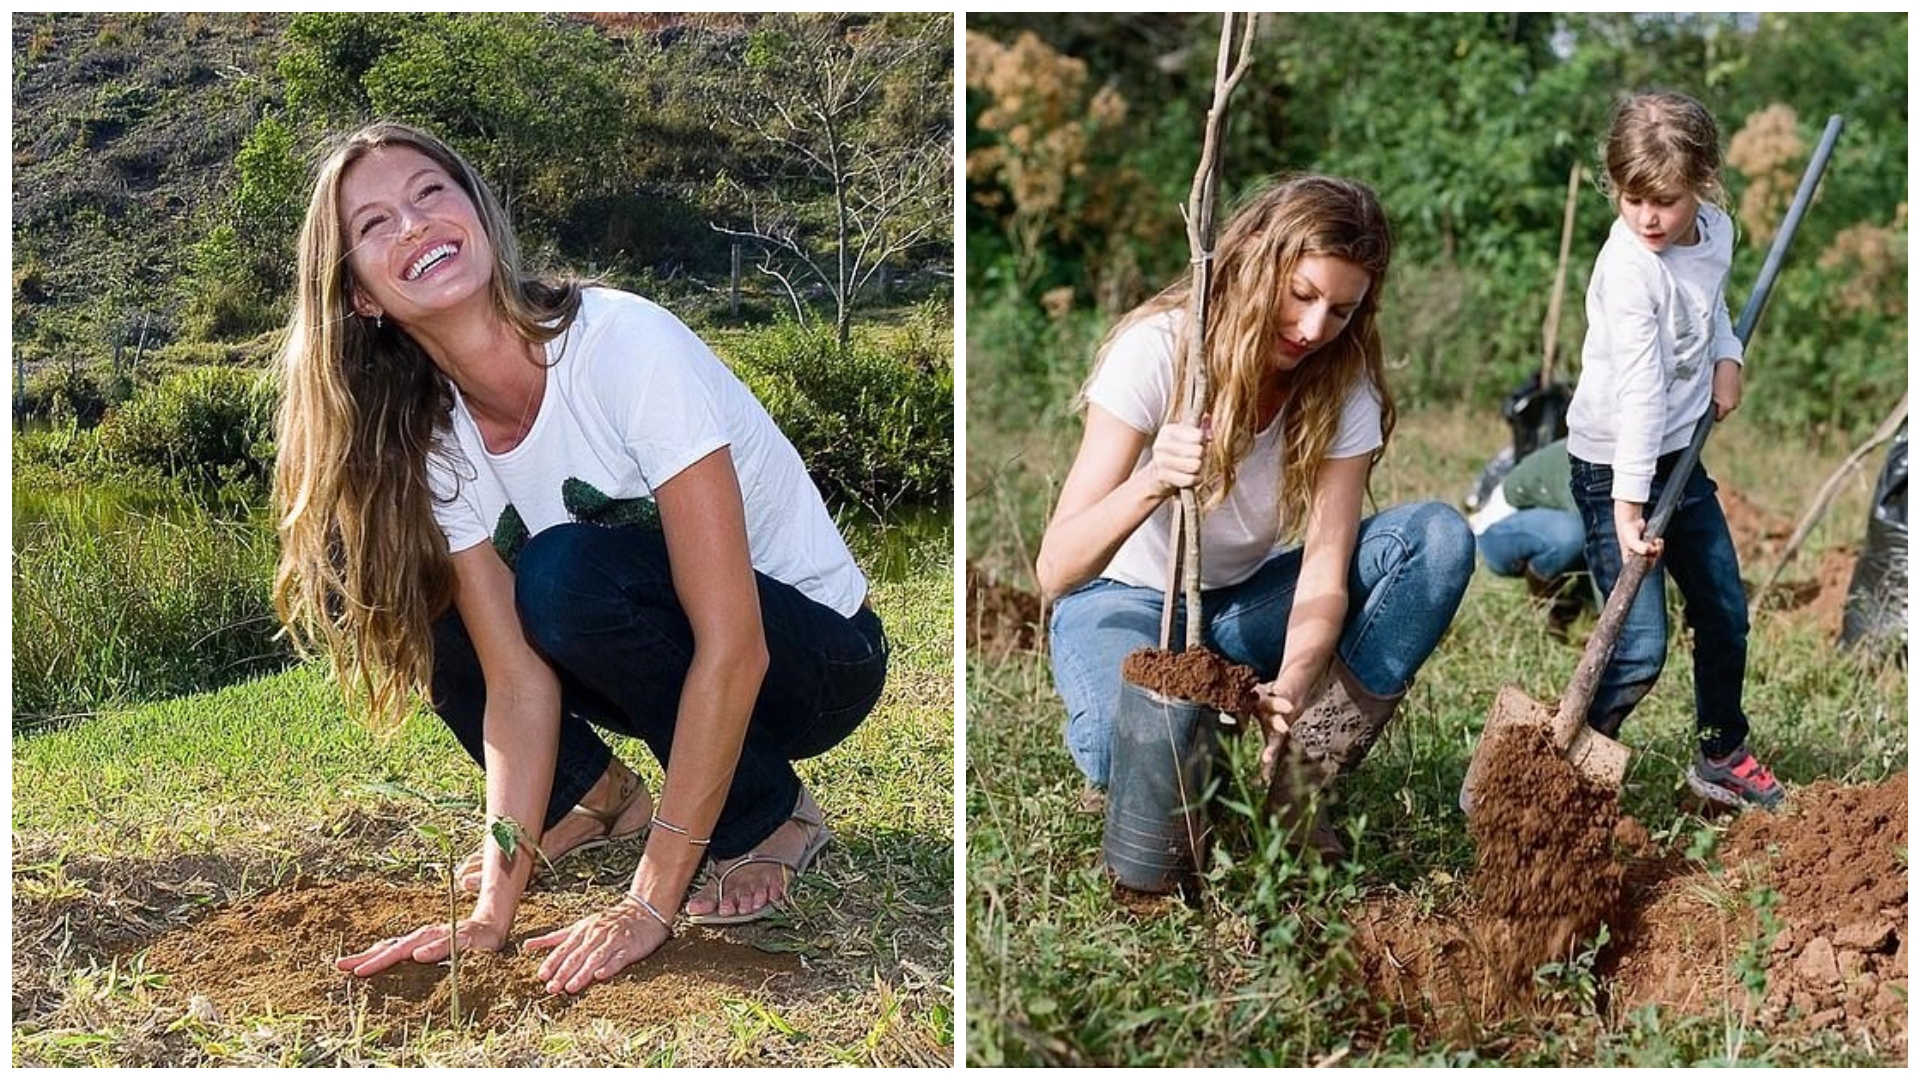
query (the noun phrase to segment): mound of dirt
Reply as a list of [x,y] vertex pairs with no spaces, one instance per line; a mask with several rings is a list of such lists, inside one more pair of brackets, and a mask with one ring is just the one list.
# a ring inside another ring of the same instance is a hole
[[984,655],[997,658],[1019,651],[1039,651],[1044,644],[1044,625],[1041,601],[1038,597],[1009,585],[991,580],[970,560],[966,566],[966,646]]
[[1744,816],[1728,832],[1729,858],[1745,858],[1759,865],[1754,875],[1771,885],[1778,897],[1776,916],[1784,926],[1772,943],[1762,1021],[1822,1029],[1835,1026],[1906,1046],[1908,876],[1906,862],[1908,811],[1906,775],[1902,773],[1873,788],[1849,788],[1823,781],[1797,793],[1787,814]]
[[[1610,940],[1598,954],[1591,1016],[1603,1023],[1627,1023],[1637,1010],[1654,1005],[1672,1016],[1723,1017],[1730,1009],[1740,1023],[1777,1035],[1832,1034],[1892,1062],[1905,1062],[1907,1050],[1907,778],[1904,772],[1871,786],[1849,787],[1823,781],[1794,792],[1780,813],[1749,812],[1730,825],[1717,863],[1703,866],[1672,850],[1655,850],[1638,824],[1623,818],[1611,830],[1611,859],[1621,870],[1618,898],[1606,917]],[[1372,997],[1391,1018],[1453,1045],[1480,1046],[1487,1029],[1517,1017],[1565,1015],[1569,1002],[1562,996],[1545,1001],[1512,980],[1513,940],[1498,932],[1501,905],[1537,910],[1532,901],[1488,891],[1476,879],[1477,900],[1436,910],[1407,895],[1373,896],[1352,914],[1352,951]],[[1602,842],[1597,824],[1578,830],[1583,856],[1540,860],[1538,897],[1567,897],[1569,866],[1595,867]],[[1599,906],[1568,897],[1562,910],[1578,914]],[[1777,928],[1764,926],[1755,908],[1769,909]]]
[[[365,980],[335,970],[334,960],[385,937],[397,936],[448,915],[448,898],[442,887],[363,880],[303,883],[229,906],[190,927],[167,935],[150,946],[147,969],[171,975],[169,987],[194,1013],[230,1020],[261,1013],[315,1016],[331,1030],[356,1030],[356,1017],[396,1039],[425,1025],[446,1026],[452,1011],[449,966],[404,963]],[[795,976],[800,967],[795,956],[766,953],[701,932],[684,933],[643,962],[574,998],[550,996],[535,974],[545,954],[522,950],[523,942],[592,913],[603,896],[529,894],[522,902],[513,939],[504,953],[463,953],[458,974],[460,1012],[470,1025],[501,1030],[531,1010],[566,1027],[603,1017],[627,1030],[669,1022],[713,1007],[721,997],[755,993],[771,980]]]
[[[1802,551],[1761,599],[1761,610],[1799,612],[1798,617],[1812,622],[1828,637],[1837,641],[1857,552],[1844,546],[1825,550],[1813,564]],[[1719,480],[1718,495],[1750,594],[1773,570],[1792,535],[1794,523],[1790,516],[1771,510]]]
[[1197,702],[1234,716],[1248,716],[1254,711],[1258,675],[1251,667],[1231,662],[1203,647],[1176,652],[1154,649],[1136,650],[1123,659],[1122,674],[1126,681],[1168,697]]

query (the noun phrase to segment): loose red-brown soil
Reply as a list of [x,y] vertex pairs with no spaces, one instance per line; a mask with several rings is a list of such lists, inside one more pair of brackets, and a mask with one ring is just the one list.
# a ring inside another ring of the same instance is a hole
[[[1620,868],[1619,891],[1607,917],[1609,941],[1597,950],[1593,971],[1601,1016],[1620,1022],[1649,1005],[1683,1016],[1731,1014],[1740,1024],[1779,1034],[1835,1034],[1892,1062],[1904,1062],[1907,1051],[1907,777],[1901,773],[1875,785],[1851,787],[1823,781],[1793,792],[1781,812],[1746,812],[1728,828],[1722,850],[1702,864],[1671,850],[1656,850],[1639,824],[1623,818],[1612,829],[1610,861]],[[1516,984],[1512,977],[1512,941],[1499,934],[1501,900],[1476,880],[1476,897],[1436,911],[1403,894],[1372,898],[1353,913],[1353,950],[1372,997],[1390,1016],[1442,1038],[1473,1046],[1487,1027],[1566,1008],[1565,989]],[[1544,871],[1547,886],[1526,896],[1564,897],[1569,859]],[[1757,966],[1765,971],[1765,988],[1752,995],[1740,972]],[[1570,960],[1593,947],[1591,930],[1559,955]],[[1599,844],[1598,825],[1579,833],[1580,844]],[[1770,909],[1777,929],[1763,928],[1755,907]],[[1583,917],[1592,906],[1570,900],[1568,909]],[[1604,865],[1590,849],[1579,866]]]
[[[1848,589],[1858,553],[1853,547],[1842,546],[1825,550],[1816,558],[1798,553],[1760,600],[1761,611],[1795,611],[1796,618],[1812,623],[1828,638],[1838,640]],[[1721,482],[1718,494],[1750,593],[1773,574],[1796,524],[1788,515],[1771,510]]]
[[1175,652],[1156,649],[1137,650],[1123,659],[1122,676],[1127,681],[1167,697],[1197,702],[1233,716],[1247,716],[1253,712],[1258,674],[1248,666],[1234,663],[1202,647]]
[[1040,651],[1044,642],[1044,618],[1039,597],[1010,585],[992,580],[974,563],[966,563],[966,645],[970,652],[996,658],[1018,651]]
[[[427,1025],[444,1028],[452,1015],[448,965],[403,964],[365,980],[335,970],[334,960],[448,915],[448,900],[442,887],[368,879],[304,883],[236,903],[151,945],[146,969],[170,975],[169,986],[197,1011],[230,1021],[254,1015],[309,1015],[320,1019],[330,1030],[360,1030],[385,1029],[393,1039]],[[603,1018],[631,1031],[714,1009],[722,997],[752,997],[774,980],[793,979],[800,968],[794,955],[766,953],[697,929],[685,930],[647,961],[575,997],[549,995],[535,973],[545,954],[524,950],[523,942],[595,911],[596,896],[532,894],[523,899],[510,945],[502,954],[464,953],[459,967],[460,1010],[467,1023],[482,1029],[503,1028],[532,1011],[566,1028]]]
[[1472,882],[1482,923],[1480,932],[1508,983],[1521,987],[1539,964],[1570,955],[1580,941],[1591,938],[1602,923],[1611,921],[1622,892],[1625,868],[1613,853],[1621,821],[1615,792],[1590,784],[1554,750],[1548,732],[1533,724],[1490,725],[1482,752],[1489,755],[1468,824],[1477,850]]

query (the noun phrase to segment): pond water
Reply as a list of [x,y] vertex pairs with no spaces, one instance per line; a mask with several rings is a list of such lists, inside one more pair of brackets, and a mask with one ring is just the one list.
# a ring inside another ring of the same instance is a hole
[[843,511],[835,519],[857,563],[871,580],[882,582],[896,582],[917,578],[950,561],[954,545],[954,525],[952,508],[943,506],[896,509],[882,519],[864,511],[853,512]]

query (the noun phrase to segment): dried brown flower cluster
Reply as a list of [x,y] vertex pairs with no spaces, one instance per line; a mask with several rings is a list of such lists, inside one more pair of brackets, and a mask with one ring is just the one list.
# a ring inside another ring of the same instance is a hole
[[1742,226],[1754,243],[1765,244],[1772,240],[1797,188],[1808,147],[1799,134],[1796,110],[1779,102],[1749,116],[1741,130],[1732,137],[1726,161],[1749,179],[1739,200],[1739,215]]
[[[1118,164],[1129,105],[1112,85],[1092,87],[1085,62],[1058,52],[1031,32],[1022,32],[1010,46],[971,30],[966,37],[966,86],[990,102],[975,119],[978,138],[965,159],[971,200],[998,215],[1015,252],[1017,279],[1024,290],[1039,281],[1049,251],[1057,246],[1083,248],[1089,257],[1090,287],[1096,299],[1110,303],[1109,293],[1137,288],[1138,269],[1123,247],[1114,242],[1142,225],[1145,183],[1136,171]],[[1049,314],[1061,315],[1062,299],[1056,292],[1048,301]]]
[[1903,202],[1896,209],[1894,221],[1888,225],[1861,221],[1841,231],[1819,258],[1818,264],[1822,270],[1836,271],[1851,284],[1837,291],[1833,300],[1840,311],[1851,314],[1879,314],[1903,319],[1906,311],[1906,259],[1907,204]]

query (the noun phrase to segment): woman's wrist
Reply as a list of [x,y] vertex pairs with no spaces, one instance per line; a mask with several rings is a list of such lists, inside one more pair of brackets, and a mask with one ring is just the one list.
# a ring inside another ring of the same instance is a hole
[[[652,902],[639,892],[630,888],[615,904],[616,909],[629,909],[638,913],[639,917],[655,922],[664,930],[669,938],[674,937],[674,921],[664,914],[659,905]],[[669,906],[677,909],[678,903]]]

